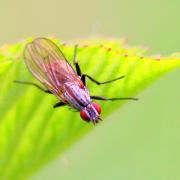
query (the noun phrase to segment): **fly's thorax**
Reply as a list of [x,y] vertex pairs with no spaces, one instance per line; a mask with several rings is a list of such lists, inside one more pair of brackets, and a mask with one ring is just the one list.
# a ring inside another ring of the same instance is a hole
[[87,106],[87,105],[91,103],[91,101],[90,97],[89,92],[85,86],[83,87],[82,87],[75,83],[69,83],[69,82],[64,84],[64,90],[65,90],[63,95],[64,95],[67,101],[70,105],[76,109],[80,110]]

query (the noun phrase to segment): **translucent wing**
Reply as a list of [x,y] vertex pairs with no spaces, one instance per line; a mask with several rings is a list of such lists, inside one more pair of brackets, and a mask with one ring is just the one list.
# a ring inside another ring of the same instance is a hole
[[39,39],[35,39],[32,43],[27,44],[24,54],[26,64],[31,73],[42,83],[44,84],[46,88],[52,92],[54,94],[62,98],[63,100],[63,96],[62,94],[64,91],[63,86],[64,88],[64,83],[69,82],[80,84],[82,83],[81,81],[71,66],[68,62],[63,54],[59,48],[51,41],[45,38],[37,38]]

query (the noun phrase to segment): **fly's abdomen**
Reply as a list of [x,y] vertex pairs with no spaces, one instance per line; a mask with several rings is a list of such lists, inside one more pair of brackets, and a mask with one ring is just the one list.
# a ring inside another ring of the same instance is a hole
[[91,101],[88,90],[86,88],[82,88],[77,85],[78,84],[69,83],[65,83],[65,90],[64,95],[69,104],[73,107],[79,110],[83,109],[85,107],[89,104],[90,104]]

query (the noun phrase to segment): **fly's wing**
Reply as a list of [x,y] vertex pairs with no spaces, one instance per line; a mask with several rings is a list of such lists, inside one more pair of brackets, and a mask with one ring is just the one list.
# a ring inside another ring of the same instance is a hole
[[69,82],[80,84],[82,83],[81,81],[75,72],[72,68],[59,48],[51,41],[45,38],[38,38],[33,41],[33,42],[28,44],[25,49],[24,55],[26,64],[31,73],[42,83],[44,84],[46,88],[56,95],[61,96],[61,99],[63,95],[62,94],[64,90],[63,87],[64,83]]

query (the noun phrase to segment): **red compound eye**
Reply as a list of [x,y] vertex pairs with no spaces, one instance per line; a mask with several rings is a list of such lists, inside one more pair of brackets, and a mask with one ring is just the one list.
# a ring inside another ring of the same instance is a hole
[[85,110],[81,110],[83,111],[80,111],[80,115],[82,119],[88,122],[90,121],[90,120]]
[[100,115],[101,113],[101,108],[99,104],[94,102],[92,104],[93,106]]

